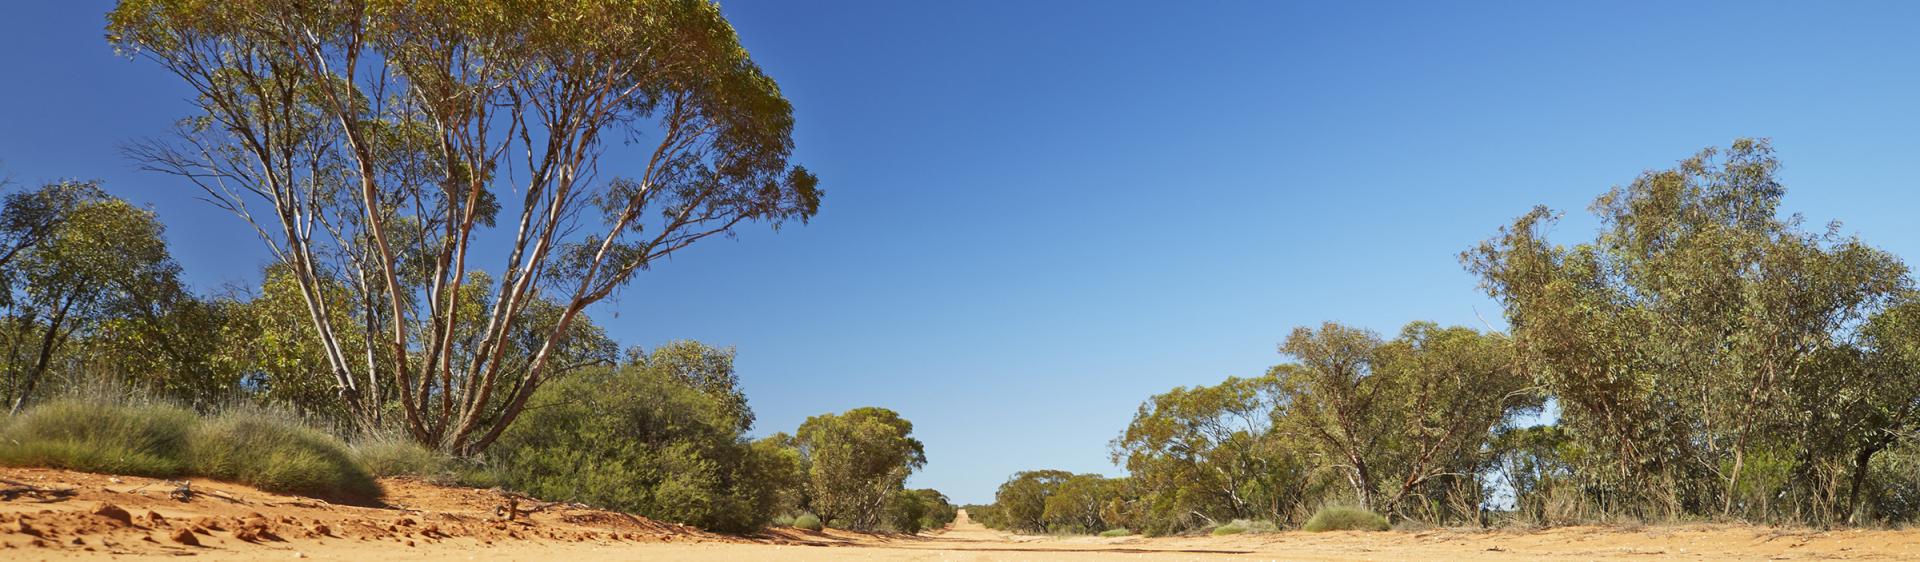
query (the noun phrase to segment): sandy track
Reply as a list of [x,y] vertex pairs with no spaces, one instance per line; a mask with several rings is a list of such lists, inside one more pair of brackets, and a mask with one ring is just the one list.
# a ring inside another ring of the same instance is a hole
[[[1438,530],[1414,533],[1298,533],[1229,537],[1118,538],[1021,536],[989,530],[962,517],[952,528],[918,537],[779,529],[752,536],[727,536],[605,511],[558,506],[510,522],[494,516],[503,499],[498,493],[400,480],[387,481],[389,506],[344,506],[217,483],[195,481],[196,498],[183,502],[167,497],[171,487],[158,480],[29,469],[0,469],[0,478],[79,491],[78,497],[58,502],[0,501],[0,560],[124,560],[141,559],[248,560],[299,559],[342,560],[542,560],[572,562],[639,559],[673,561],[766,560],[797,562],[840,560],[913,561],[1250,560],[1920,560],[1920,531],[1817,531],[1738,526],[1686,526],[1637,529],[1578,527],[1536,531]],[[174,541],[185,532],[198,547]]]

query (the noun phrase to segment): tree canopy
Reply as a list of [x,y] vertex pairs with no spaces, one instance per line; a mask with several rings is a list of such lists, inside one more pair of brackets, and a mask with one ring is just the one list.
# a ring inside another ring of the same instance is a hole
[[[343,410],[363,426],[381,426],[388,404],[398,405],[398,425],[418,441],[457,452],[480,452],[500,436],[543,384],[576,366],[566,359],[588,307],[618,292],[638,272],[707,237],[732,235],[741,223],[804,221],[817,212],[822,193],[814,176],[791,162],[792,109],[773,81],[752,62],[716,5],[698,0],[453,2],[390,0],[342,2],[122,0],[108,16],[108,38],[120,51],[153,61],[194,88],[198,112],[182,121],[172,138],[136,143],[127,152],[146,168],[189,179],[216,205],[248,223],[281,264],[310,327],[302,331],[323,360]],[[508,241],[493,257],[476,254],[474,240],[499,227]],[[603,157],[632,163],[633,176],[600,177]]]

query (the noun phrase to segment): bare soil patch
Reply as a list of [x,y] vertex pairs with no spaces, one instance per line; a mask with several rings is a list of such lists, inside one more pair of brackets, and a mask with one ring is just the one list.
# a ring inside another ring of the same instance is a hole
[[0,479],[47,492],[14,494],[0,501],[0,560],[108,560],[189,557],[196,560],[327,559],[338,560],[561,560],[575,562],[641,559],[675,561],[764,560],[799,562],[854,559],[865,560],[1065,561],[1092,560],[1874,560],[1920,559],[1920,531],[1782,529],[1739,525],[1695,525],[1638,528],[1576,527],[1531,531],[1434,530],[1419,532],[1298,532],[1220,537],[1043,537],[1016,535],[987,529],[963,517],[951,528],[921,536],[776,529],[750,536],[723,535],[640,517],[577,506],[519,502],[520,509],[542,508],[507,520],[499,513],[512,501],[497,491],[440,486],[412,480],[388,480],[385,507],[350,506],[263,492],[245,486],[195,480],[186,499],[177,498],[178,484],[155,479],[36,469],[0,469]]

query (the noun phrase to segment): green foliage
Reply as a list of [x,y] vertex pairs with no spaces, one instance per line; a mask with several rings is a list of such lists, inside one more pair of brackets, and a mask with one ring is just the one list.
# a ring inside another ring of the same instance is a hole
[[996,516],[1005,530],[1032,533],[1047,533],[1049,529],[1046,511],[1047,502],[1074,474],[1058,470],[1035,470],[1016,473],[998,488],[995,498]]
[[882,408],[866,407],[853,409],[841,414],[826,414],[810,417],[798,429],[794,442],[805,458],[809,507],[824,519],[854,530],[870,530],[880,527],[891,497],[901,491],[907,477],[926,462],[923,444],[911,436],[913,425],[895,412]]
[[[1320,458],[1336,460],[1359,504],[1395,514],[1411,511],[1428,520],[1471,520],[1481,502],[1483,486],[1477,478],[1489,460],[1484,453],[1495,432],[1509,419],[1539,410],[1541,398],[1524,374],[1513,368],[1511,341],[1462,327],[1444,328],[1428,322],[1409,323],[1397,338],[1384,342],[1370,332],[1329,323],[1316,330],[1298,327],[1280,348],[1299,362],[1274,368],[1278,402],[1289,406],[1276,412],[1275,423],[1291,433],[1308,436]],[[1424,496],[1429,502],[1409,505],[1407,499]]]
[[796,528],[812,531],[821,531],[825,527],[820,518],[810,513],[805,513],[793,519],[792,526]]
[[197,419],[192,412],[167,405],[116,405],[69,399],[45,403],[26,410],[0,430],[0,464],[58,468],[90,472],[156,477],[175,477],[187,472],[185,453]]
[[903,490],[893,494],[889,499],[885,517],[887,527],[896,532],[908,534],[918,534],[925,526],[924,520],[931,508],[927,498],[923,498],[916,490]]
[[1047,532],[1064,533],[1091,533],[1113,526],[1107,523],[1102,513],[1110,503],[1121,498],[1125,481],[1116,479],[1110,479],[1094,474],[1072,475],[1050,492],[1044,499],[1042,516]]
[[250,410],[232,410],[197,425],[191,434],[185,456],[192,473],[219,479],[243,483],[268,491],[324,498],[351,503],[368,503],[380,498],[381,489],[367,469],[359,465],[342,442],[289,416]]
[[[334,405],[313,404],[371,430],[398,410],[410,438],[460,455],[482,452],[503,435],[543,385],[585,365],[612,361],[615,350],[582,311],[626,288],[635,276],[704,239],[734,234],[743,224],[805,222],[818,212],[823,193],[815,176],[792,161],[793,108],[774,81],[753,62],[716,3],[658,0],[289,3],[266,6],[242,3],[121,0],[107,16],[106,38],[119,52],[151,61],[193,89],[194,113],[181,121],[174,139],[139,143],[127,151],[147,169],[183,177],[211,203],[247,222],[272,250],[306,312],[305,327],[290,331],[284,308],[257,328],[279,340],[256,359],[301,369],[263,373],[303,400],[318,386],[332,384]],[[604,178],[589,174],[603,155],[644,163],[630,177]],[[466,269],[467,264],[505,262],[508,269],[490,273]],[[509,175],[516,154],[535,168]],[[652,137],[647,148],[614,139]]]
[[0,362],[0,393],[11,413],[21,410],[44,382],[77,382],[71,365],[86,364],[94,373],[139,373],[137,385],[191,402],[227,389],[235,379],[214,365],[217,340],[195,337],[191,331],[210,327],[218,314],[187,293],[163,238],[163,228],[152,212],[108,195],[95,183],[63,182],[9,195],[0,209]]
[[[798,485],[800,466],[797,452],[772,442],[756,443],[744,438],[745,420],[751,420],[731,383],[695,385],[699,379],[686,371],[687,364],[668,357],[699,345],[685,342],[656,352],[648,361],[632,361],[616,369],[592,369],[544,388],[524,419],[512,427],[489,457],[489,473],[503,484],[541,498],[574,501],[717,530],[746,531],[765,525],[782,507],[782,491]],[[714,350],[717,357],[731,356]]]
[[1212,520],[1251,518],[1291,521],[1301,504],[1326,492],[1327,477],[1312,472],[1311,448],[1300,437],[1272,430],[1279,388],[1276,376],[1253,378],[1230,377],[1219,385],[1176,389],[1151,397],[1142,404],[1123,434],[1113,442],[1113,458],[1133,475],[1101,512],[1105,524],[1138,529],[1151,534],[1167,534],[1200,528]]
[[1592,464],[1575,467],[1580,486],[1604,511],[1641,517],[1682,518],[1705,516],[1829,523],[1849,516],[1874,455],[1914,427],[1913,406],[1920,393],[1912,364],[1898,356],[1899,343],[1877,339],[1873,326],[1898,315],[1896,304],[1912,295],[1908,271],[1897,257],[1839,233],[1835,224],[1820,232],[1806,232],[1799,217],[1779,215],[1785,189],[1774,176],[1779,166],[1767,142],[1740,138],[1725,150],[1708,149],[1670,169],[1651,171],[1599,197],[1591,207],[1603,226],[1595,239],[1568,247],[1546,240],[1557,215],[1544,207],[1527,213],[1461,258],[1491,296],[1502,302],[1520,353],[1515,357],[1559,401],[1566,433]]
[[960,511],[965,511],[971,521],[992,529],[1011,530],[997,505],[989,504],[970,504],[959,507]]
[[1210,534],[1217,536],[1252,533],[1257,534],[1278,532],[1278,527],[1271,522],[1262,520],[1255,520],[1237,519],[1213,529]]
[[1112,537],[1130,536],[1136,533],[1126,528],[1116,528],[1100,532],[1098,536],[1111,538]]
[[1312,532],[1339,531],[1385,531],[1390,529],[1387,519],[1380,515],[1359,507],[1349,506],[1328,506],[1322,508],[1311,517],[1303,527],[1304,530]]
[[948,500],[944,494],[932,489],[919,489],[898,491],[890,498],[885,517],[886,527],[893,531],[910,534],[917,534],[923,530],[943,528],[955,519],[956,509]]

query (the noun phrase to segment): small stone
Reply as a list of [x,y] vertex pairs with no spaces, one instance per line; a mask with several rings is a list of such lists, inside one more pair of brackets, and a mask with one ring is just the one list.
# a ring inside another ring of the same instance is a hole
[[163,516],[155,511],[150,510],[145,516],[150,525],[163,525],[168,521]]
[[42,532],[33,526],[24,518],[16,522],[14,531],[26,535],[38,537],[43,536]]
[[174,542],[189,546],[200,546],[200,542],[193,532],[186,529],[179,529],[172,533],[169,538]]
[[110,503],[103,503],[92,511],[94,515],[106,518],[117,522],[123,525],[130,525],[132,522],[132,515],[124,509]]
[[330,527],[324,524],[317,524],[311,529],[316,533],[323,536],[330,536],[332,535]]
[[292,553],[292,558],[307,558],[308,556],[303,552],[297,551]]

